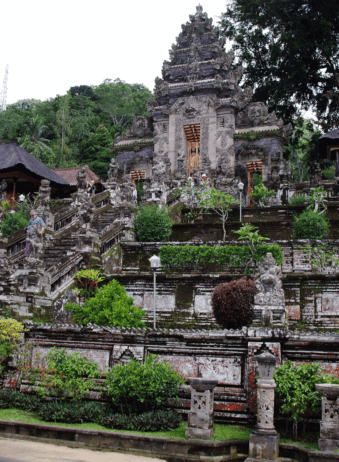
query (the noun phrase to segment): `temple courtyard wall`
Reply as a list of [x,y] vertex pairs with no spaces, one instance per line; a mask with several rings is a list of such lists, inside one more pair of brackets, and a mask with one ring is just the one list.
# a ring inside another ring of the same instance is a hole
[[[290,360],[300,363],[307,362],[319,363],[324,372],[339,376],[339,333],[300,332],[269,327],[245,328],[240,330],[158,329],[127,329],[91,326],[85,327],[65,325],[34,325],[28,320],[24,325],[28,330],[25,334],[25,341],[35,343],[29,361],[34,361],[36,353],[41,353],[41,361],[52,347],[65,348],[68,353],[77,352],[98,363],[103,371],[117,364],[123,364],[133,358],[141,362],[150,354],[156,354],[160,360],[169,362],[184,378],[195,377],[211,378],[219,380],[215,392],[214,409],[217,421],[252,422],[256,412],[256,364],[252,358],[266,348],[275,356],[279,365],[283,361]],[[190,386],[184,385],[181,390],[179,402],[170,404],[182,413],[188,413],[190,406]],[[16,387],[24,391],[30,390],[29,382],[22,381],[13,368],[13,374],[5,377],[3,386],[10,388]],[[105,396],[100,394],[94,389],[87,398],[105,400]]]

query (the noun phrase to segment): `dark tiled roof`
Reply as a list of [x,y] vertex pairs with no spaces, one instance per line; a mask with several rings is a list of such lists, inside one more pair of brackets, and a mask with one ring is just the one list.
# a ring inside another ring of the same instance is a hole
[[338,139],[339,137],[339,129],[336,129],[332,131],[321,136],[319,139]]
[[21,164],[28,170],[33,173],[39,176],[43,179],[46,179],[58,184],[68,185],[68,182],[62,178],[52,170],[50,169],[24,149],[20,147],[17,143],[9,143],[5,144],[0,144],[0,172],[5,169],[9,169]]
[[[77,185],[77,180],[76,178],[78,173],[82,167],[72,167],[68,168],[55,168],[54,171],[55,172],[60,176],[66,180],[72,186]],[[85,165],[86,171],[86,177],[88,182],[94,181],[95,183],[98,182],[102,182],[102,180],[89,168],[87,164]]]

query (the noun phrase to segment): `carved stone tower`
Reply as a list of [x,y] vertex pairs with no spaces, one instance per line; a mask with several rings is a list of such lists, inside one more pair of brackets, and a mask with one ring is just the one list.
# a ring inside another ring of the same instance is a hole
[[155,132],[153,170],[153,179],[164,174],[178,180],[182,180],[198,171],[215,178],[219,172],[226,178],[234,178],[235,157],[233,136],[235,128],[235,110],[239,108],[239,96],[242,101],[249,100],[252,92],[245,94],[237,87],[242,75],[242,67],[232,69],[233,51],[226,53],[224,49],[225,39],[220,36],[219,29],[212,25],[212,22],[199,4],[195,15],[190,16],[190,21],[185,24],[170,52],[170,61],[164,61],[162,72],[163,79],[156,78],[155,101],[149,104],[149,111],[153,118]]

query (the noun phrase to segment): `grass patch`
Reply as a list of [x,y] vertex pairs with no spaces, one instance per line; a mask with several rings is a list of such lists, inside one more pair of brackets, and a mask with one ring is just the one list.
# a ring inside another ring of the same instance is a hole
[[318,447],[318,443],[302,442],[304,441],[300,442],[290,439],[283,438],[279,441],[282,443],[294,445],[299,445],[315,450],[319,450]]
[[[17,421],[36,424],[56,426],[94,430],[108,431],[141,435],[150,436],[185,439],[185,430],[187,426],[187,422],[183,422],[177,429],[165,432],[145,432],[126,430],[117,430],[105,427],[95,423],[73,424],[65,424],[58,422],[47,422],[37,418],[35,413],[16,409],[6,409],[4,410],[0,410],[0,420]],[[215,424],[215,434],[213,441],[236,439],[248,440],[251,433],[252,429],[248,427],[229,425]]]

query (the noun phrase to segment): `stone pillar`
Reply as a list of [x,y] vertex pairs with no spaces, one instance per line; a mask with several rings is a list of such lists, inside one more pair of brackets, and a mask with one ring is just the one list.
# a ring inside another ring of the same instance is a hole
[[185,432],[185,439],[200,439],[209,440],[213,438],[215,431],[213,426],[214,420],[213,406],[214,402],[214,390],[219,380],[199,378],[189,378],[188,380],[192,388],[191,391],[191,407],[188,416],[188,426]]
[[320,425],[320,437],[318,441],[319,451],[333,451],[339,449],[339,384],[316,384],[316,388],[322,397],[322,419]]
[[259,379],[257,383],[257,425],[250,436],[249,449],[249,458],[246,459],[247,462],[251,462],[263,460],[268,460],[271,462],[277,461],[279,454],[279,446],[280,436],[276,431],[274,425],[274,391],[276,384],[273,378],[274,367],[276,363],[276,359],[270,352],[266,351],[260,355],[252,358],[258,362],[259,370]]

